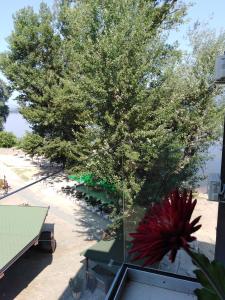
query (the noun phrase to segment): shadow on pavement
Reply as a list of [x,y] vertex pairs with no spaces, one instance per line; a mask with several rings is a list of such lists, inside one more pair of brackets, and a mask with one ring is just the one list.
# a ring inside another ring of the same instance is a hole
[[69,280],[68,285],[65,289],[63,293],[59,298],[58,300],[72,300],[76,299],[81,300],[104,300],[106,295],[104,291],[98,286],[96,279],[94,275],[91,271],[90,268],[88,273],[87,275],[85,264],[80,269],[74,276],[74,277]]
[[42,252],[34,247],[29,250],[19,259],[5,272],[5,276],[0,280],[0,299],[11,300],[15,299],[18,294],[27,287],[34,278],[44,269],[51,264],[52,260],[52,254]]
[[78,211],[74,210],[74,217],[77,227],[75,231],[81,236],[86,238],[84,239],[90,241],[95,240],[100,240],[105,229],[106,229],[109,222],[105,220],[101,217],[95,213],[92,212],[86,209],[81,207],[79,211],[79,218],[76,217],[77,212]]

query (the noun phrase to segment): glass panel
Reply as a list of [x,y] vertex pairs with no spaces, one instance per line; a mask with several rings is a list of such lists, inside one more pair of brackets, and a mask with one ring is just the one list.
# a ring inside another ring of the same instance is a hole
[[[205,159],[198,169],[191,165],[185,170],[188,172],[180,172],[176,164],[179,160],[182,150],[178,148],[173,151],[169,147],[165,147],[169,152],[161,155],[155,165],[150,170],[148,175],[143,182],[142,188],[134,200],[135,206],[130,208],[128,199],[125,199],[124,229],[126,261],[132,264],[142,266],[149,259],[145,267],[149,267],[163,270],[182,275],[194,276],[193,271],[194,267],[190,258],[184,250],[179,250],[174,263],[170,262],[168,253],[158,262],[151,264],[151,258],[161,254],[163,255],[163,247],[156,247],[152,243],[157,243],[164,239],[163,233],[158,236],[153,223],[148,223],[150,219],[144,220],[144,215],[150,216],[149,210],[153,212],[152,203],[161,203],[169,192],[180,186],[180,191],[188,190],[192,190],[193,194],[193,200],[197,198],[197,203],[192,216],[192,220],[201,215],[199,223],[203,225],[198,231],[192,234],[197,239],[189,244],[195,251],[203,253],[211,260],[214,258],[215,248],[217,219],[218,201],[208,201],[216,199],[209,199],[208,194],[211,177],[218,179],[220,173],[221,163],[221,141],[209,148],[208,153],[209,160]],[[141,223],[151,224],[150,228],[143,226],[137,230]],[[144,236],[131,235],[133,234],[144,232]],[[173,226],[175,231],[180,226],[178,221],[177,226]],[[155,252],[150,249],[151,244],[155,250]],[[165,209],[164,214],[167,214],[168,209]],[[164,246],[169,247],[166,241]]]
[[[57,245],[57,249],[53,256],[47,256],[34,250],[29,251],[5,273],[5,277],[0,288],[0,294],[15,295],[23,292],[20,286],[28,283],[33,286],[39,283],[48,272],[48,265],[53,264],[53,269],[61,274],[59,278],[64,288],[59,284],[57,298],[61,292],[62,297],[80,290],[84,298],[93,296],[103,300],[118,269],[124,261],[137,265],[143,266],[144,258],[133,262],[133,258],[129,252],[132,238],[130,234],[135,233],[138,225],[145,215],[151,203],[161,201],[177,183],[194,191],[194,196],[198,201],[193,214],[193,218],[201,215],[202,228],[194,234],[198,239],[191,244],[195,250],[205,254],[211,259],[214,257],[216,233],[216,229],[218,202],[214,201],[208,201],[209,178],[212,178],[211,174],[220,173],[221,153],[221,141],[208,150],[211,158],[197,174],[198,180],[195,176],[188,180],[183,180],[175,172],[171,172],[171,162],[175,167],[183,149],[170,149],[169,145],[164,145],[164,150],[159,156],[157,161],[143,181],[142,189],[133,200],[134,205],[130,206],[130,200],[127,196],[127,187],[122,188],[122,195],[114,193],[111,185],[104,181],[97,180],[89,174],[81,176],[77,174],[70,176],[60,171],[61,165],[52,164],[43,158],[37,157],[32,158],[17,150],[1,152],[1,162],[2,170],[5,175],[10,187],[7,196],[3,190],[1,205],[15,205],[50,206],[47,222],[54,228]],[[180,274],[192,276],[193,265],[184,251],[180,250],[173,265],[166,256],[159,262],[147,267],[152,267]],[[32,278],[23,279],[18,275],[21,268],[26,269],[27,277],[30,271],[30,266],[34,266],[34,273]],[[118,226],[117,214],[124,209],[124,222],[122,227]],[[13,289],[8,286],[12,280],[19,280]],[[36,180],[42,180],[26,188],[20,189]],[[54,172],[60,172],[52,176],[44,178]],[[61,271],[62,265],[65,266],[65,274]],[[113,220],[109,217],[113,211]],[[45,284],[49,286],[49,280],[46,280]],[[204,176],[205,180],[199,180]],[[195,175],[195,169],[192,173]]]

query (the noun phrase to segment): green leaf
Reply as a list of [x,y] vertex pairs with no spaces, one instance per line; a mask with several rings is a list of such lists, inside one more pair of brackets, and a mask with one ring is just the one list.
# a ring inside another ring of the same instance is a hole
[[198,280],[202,286],[204,288],[200,289],[197,289],[195,292],[199,300],[217,300],[221,299],[221,300],[225,299],[225,267],[220,263],[214,260],[215,261],[210,262],[208,258],[202,254],[196,253],[192,253],[192,256],[194,264],[200,268],[194,271]]
[[220,298],[211,290],[204,288],[200,289],[197,289],[195,292],[195,293],[197,296],[199,300],[220,300]]

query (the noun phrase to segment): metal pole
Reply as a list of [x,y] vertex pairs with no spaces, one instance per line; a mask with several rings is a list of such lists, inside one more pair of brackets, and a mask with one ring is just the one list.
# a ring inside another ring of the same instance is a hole
[[38,183],[47,179],[63,171],[64,171],[64,169],[60,169],[60,170],[53,173],[44,177],[42,177],[42,178],[28,184],[22,187],[11,192],[6,194],[6,195],[0,197],[0,201],[1,200],[10,196],[27,188]]
[[[225,265],[225,201],[221,202],[221,199],[219,200],[218,209],[217,225],[216,232],[216,236],[215,255],[215,259],[219,261]],[[224,130],[223,135],[222,152],[221,171],[221,185],[225,184],[225,119],[224,121]]]

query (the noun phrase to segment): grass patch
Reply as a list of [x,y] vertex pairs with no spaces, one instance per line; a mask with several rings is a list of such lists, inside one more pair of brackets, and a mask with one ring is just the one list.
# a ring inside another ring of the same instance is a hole
[[28,180],[30,179],[36,174],[37,170],[36,169],[20,168],[16,168],[15,167],[11,168],[12,171],[22,179],[24,180]]

